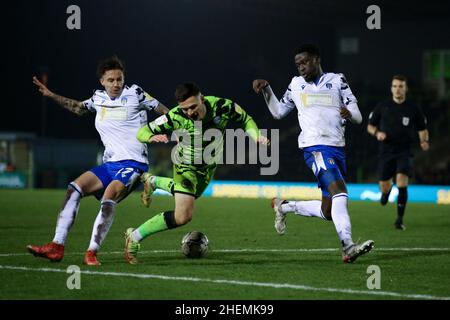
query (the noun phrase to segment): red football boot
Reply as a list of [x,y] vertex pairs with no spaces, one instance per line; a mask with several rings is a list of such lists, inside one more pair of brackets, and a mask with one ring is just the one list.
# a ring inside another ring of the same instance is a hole
[[94,266],[98,266],[102,264],[97,260],[96,253],[95,251],[89,250],[88,250],[85,255],[83,264]]
[[62,260],[64,255],[64,245],[58,244],[54,242],[51,242],[43,246],[28,245],[27,248],[29,252],[35,256],[40,257],[46,258],[53,262],[58,262]]

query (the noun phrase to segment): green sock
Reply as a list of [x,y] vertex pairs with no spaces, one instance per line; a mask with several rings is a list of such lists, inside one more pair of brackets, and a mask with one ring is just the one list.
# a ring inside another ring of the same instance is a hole
[[139,240],[141,240],[153,234],[170,229],[177,227],[174,216],[174,211],[168,211],[160,213],[154,216],[138,227],[138,231],[142,238]]
[[154,185],[156,188],[164,190],[168,192],[172,192],[173,184],[174,183],[172,178],[163,177],[157,176],[155,176]]

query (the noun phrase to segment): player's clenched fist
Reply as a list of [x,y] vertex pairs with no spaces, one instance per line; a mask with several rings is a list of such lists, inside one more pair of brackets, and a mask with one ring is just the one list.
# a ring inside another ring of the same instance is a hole
[[168,143],[169,141],[167,135],[163,134],[158,134],[160,135],[155,135],[150,138],[148,142],[151,143]]
[[257,141],[258,143],[264,145],[268,145],[266,146],[270,145],[270,141],[267,137],[263,136],[259,136],[257,139]]
[[352,115],[350,111],[346,108],[345,107],[341,107],[340,110],[340,114],[343,119],[351,119]]
[[257,79],[253,81],[253,88],[256,93],[260,93],[262,89],[269,85],[269,84],[266,80],[262,79]]

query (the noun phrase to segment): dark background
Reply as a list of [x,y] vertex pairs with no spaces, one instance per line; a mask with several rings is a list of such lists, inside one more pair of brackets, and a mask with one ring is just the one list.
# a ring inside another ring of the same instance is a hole
[[[292,77],[298,74],[293,63],[293,49],[304,41],[315,42],[321,47],[323,71],[344,73],[358,101],[364,120],[363,125],[347,127],[347,150],[349,182],[375,182],[377,143],[366,132],[368,114],[378,101],[390,98],[390,81],[393,74],[402,73],[410,79],[409,97],[421,106],[430,123],[432,149],[425,154],[416,149],[416,168],[415,183],[450,184],[449,95],[438,97],[435,88],[424,80],[424,54],[427,50],[450,50],[450,5],[448,1],[426,1],[421,4],[405,1],[340,1],[236,0],[228,1],[210,0],[52,1],[16,1],[5,6],[3,12],[2,42],[4,79],[2,113],[0,120],[0,131],[33,132],[40,139],[99,140],[94,124],[94,114],[79,118],[50,101],[43,107],[41,95],[31,81],[32,76],[48,73],[50,90],[67,97],[83,100],[91,96],[94,89],[101,88],[95,72],[98,60],[116,54],[126,63],[126,84],[136,83],[167,106],[175,106],[173,92],[177,84],[186,81],[196,81],[205,95],[217,95],[235,100],[255,118],[260,128],[281,128],[281,162],[279,175],[263,177],[264,180],[294,181],[314,181],[314,177],[306,167],[297,146],[298,124],[295,111],[280,122],[272,119],[261,96],[254,94],[250,85],[254,78],[268,79],[279,98],[283,94]],[[221,166],[217,172],[216,179],[260,179],[258,165],[248,166]],[[375,3],[381,7],[381,30],[370,30],[366,28],[367,6]],[[68,30],[66,8],[74,3],[81,8],[81,30]],[[343,38],[357,38],[359,49],[354,53],[345,53],[340,49]]]

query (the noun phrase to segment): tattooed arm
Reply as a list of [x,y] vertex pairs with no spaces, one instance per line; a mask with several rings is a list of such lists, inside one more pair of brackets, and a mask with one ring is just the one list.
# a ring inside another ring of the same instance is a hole
[[33,77],[33,83],[38,86],[39,90],[42,94],[43,96],[51,98],[57,103],[66,109],[80,116],[88,112],[87,108],[84,106],[82,102],[67,98],[56,94],[51,91],[42,83],[35,77]]
[[162,115],[165,114],[167,114],[170,110],[164,105],[163,105],[160,101],[158,105],[154,110],[155,112]]

